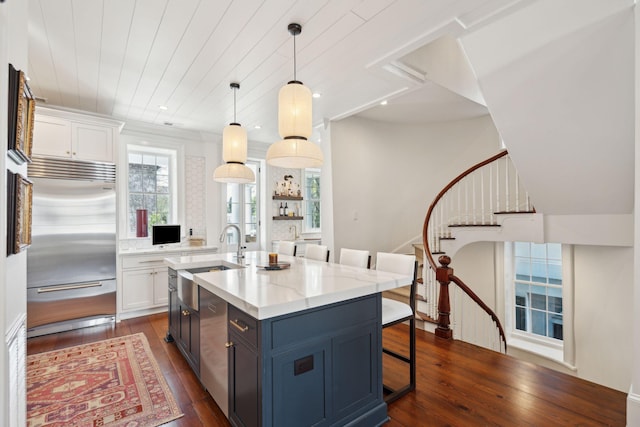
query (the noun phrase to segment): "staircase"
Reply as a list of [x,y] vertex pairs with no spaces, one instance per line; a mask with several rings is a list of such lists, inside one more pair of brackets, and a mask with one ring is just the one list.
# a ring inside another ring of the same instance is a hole
[[[473,166],[450,182],[435,198],[428,210],[423,227],[424,264],[422,274],[422,282],[418,287],[417,311],[421,318],[438,322],[435,334],[448,338],[453,338],[498,351],[506,351],[506,338],[501,324],[495,312],[472,291],[473,278],[469,279],[470,286],[453,274],[451,261],[458,250],[469,243],[481,241],[543,241],[542,215],[536,213],[506,149],[488,159]],[[435,258],[441,259],[441,265],[437,264]],[[450,282],[456,285],[449,290]]]

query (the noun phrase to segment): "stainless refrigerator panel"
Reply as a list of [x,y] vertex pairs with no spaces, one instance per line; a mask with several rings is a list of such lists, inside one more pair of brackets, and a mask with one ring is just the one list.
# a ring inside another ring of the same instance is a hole
[[27,280],[29,288],[60,284],[87,282],[111,279],[116,278],[116,198],[113,184],[85,181],[75,181],[40,178],[33,178],[34,185],[32,219],[32,244],[27,253]]
[[[69,328],[60,327],[63,322],[72,321],[92,317],[104,317],[109,318],[115,315],[116,309],[116,280],[111,280],[69,284],[31,288],[27,290],[27,328],[31,331],[35,328],[58,323],[59,330],[64,330]],[[38,335],[37,333],[29,336]]]

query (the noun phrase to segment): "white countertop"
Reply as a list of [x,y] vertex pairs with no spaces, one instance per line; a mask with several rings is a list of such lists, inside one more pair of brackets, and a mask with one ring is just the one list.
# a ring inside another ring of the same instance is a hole
[[175,245],[168,245],[153,247],[155,246],[136,248],[120,249],[117,255],[122,255],[126,256],[131,255],[137,255],[158,254],[162,255],[164,253],[172,254],[176,252],[186,252],[209,251],[218,251],[218,246],[193,246],[186,244],[177,244]]
[[[292,264],[289,269],[268,271],[257,267],[268,265],[268,252],[247,252],[243,264],[244,268],[193,274],[196,283],[257,319],[264,319],[322,306],[405,286],[411,283],[412,277],[387,272],[383,272],[289,256],[279,255],[278,261]],[[165,258],[165,264],[176,270],[204,267],[218,265],[223,261],[239,265],[234,253],[215,254]]]

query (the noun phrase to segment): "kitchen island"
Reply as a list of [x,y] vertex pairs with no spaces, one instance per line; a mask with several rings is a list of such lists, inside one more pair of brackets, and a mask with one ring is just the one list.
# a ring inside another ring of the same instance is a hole
[[[232,254],[201,255],[165,259],[171,275],[180,276],[180,270],[194,272],[183,275],[199,286],[200,297],[212,294],[225,302],[227,361],[222,353],[196,355],[200,359],[220,365],[228,364],[228,403],[217,401],[234,426],[279,426],[331,425],[374,426],[387,422],[387,414],[382,392],[381,292],[410,284],[412,277],[280,255],[279,262],[290,264],[290,268],[279,270],[264,270],[268,263],[268,252],[249,252],[241,262]],[[170,322],[182,322],[191,315],[180,306]],[[217,338],[211,332],[209,337],[204,330],[198,339],[202,345]],[[174,300],[180,305],[180,292],[175,292]],[[201,270],[210,267],[219,269],[211,272]],[[191,364],[195,371],[200,376],[197,364]],[[191,335],[193,323],[188,323]],[[202,312],[210,307],[199,307]]]

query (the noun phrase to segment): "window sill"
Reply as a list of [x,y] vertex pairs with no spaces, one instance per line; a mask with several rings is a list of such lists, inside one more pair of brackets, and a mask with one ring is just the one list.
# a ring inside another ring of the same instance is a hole
[[568,369],[575,371],[578,369],[574,366],[569,364],[564,361],[564,353],[562,348],[556,348],[540,343],[538,343],[512,335],[508,341],[509,347],[517,349],[547,360],[559,364]]

